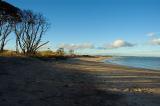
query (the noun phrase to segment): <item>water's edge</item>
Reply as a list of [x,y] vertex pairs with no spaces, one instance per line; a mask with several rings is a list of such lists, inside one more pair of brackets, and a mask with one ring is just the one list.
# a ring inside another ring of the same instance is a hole
[[[130,57],[123,56],[119,56],[121,57],[114,57],[107,59],[102,60],[101,62],[106,63],[104,64],[109,64],[122,66],[130,68],[143,69],[147,70],[160,71],[160,68],[156,68],[153,66],[152,65],[148,66],[145,64],[145,59],[144,61],[144,65],[142,66],[140,66],[140,64],[136,63],[135,65],[135,63],[133,63],[138,61],[135,61],[136,60],[135,57],[136,58],[138,59],[137,60],[141,62],[142,65],[143,61],[143,59],[142,61],[143,57],[136,57],[131,56],[133,57],[129,56]],[[123,58],[131,58],[127,60],[126,61],[127,64],[125,64],[125,59]],[[123,62],[121,63],[120,64],[121,60],[121,58]],[[158,62],[160,63],[160,57]],[[129,60],[131,61],[127,63],[128,60]],[[148,58],[152,58],[153,57],[149,57]],[[134,57],[134,60],[134,61],[132,60]],[[145,57],[143,58],[147,58],[148,57]],[[153,58],[155,58],[154,56]],[[138,65],[136,65],[137,64],[138,64]],[[151,66],[153,67],[150,67]]]

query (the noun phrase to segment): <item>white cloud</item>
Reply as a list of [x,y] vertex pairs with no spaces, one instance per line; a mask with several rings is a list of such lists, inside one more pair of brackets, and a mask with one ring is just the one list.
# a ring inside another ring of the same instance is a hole
[[151,39],[150,43],[153,45],[160,45],[160,38],[155,38]]
[[123,40],[119,39],[120,40],[115,40],[115,41],[108,45],[104,45],[104,48],[107,49],[119,48],[124,47],[133,47],[134,45],[134,44],[127,42]]
[[153,37],[157,35],[155,32],[149,32],[147,35],[151,37]]
[[154,45],[160,45],[160,38],[157,36],[160,34],[152,32],[150,33],[148,33],[149,38],[150,36],[149,44]]
[[61,44],[57,47],[67,49],[69,50],[73,50],[84,49],[93,49],[94,47],[94,45],[90,43],[84,43],[80,44]]

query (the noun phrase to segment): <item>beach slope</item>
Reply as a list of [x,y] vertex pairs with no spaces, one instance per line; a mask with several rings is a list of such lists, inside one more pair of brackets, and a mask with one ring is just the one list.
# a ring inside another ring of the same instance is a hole
[[0,105],[3,106],[13,105],[16,106],[67,106],[159,106],[160,104],[159,97],[160,99],[160,71],[147,70],[131,68],[108,64],[105,64],[98,61],[103,59],[99,57],[82,58],[70,59],[63,61],[56,61],[53,59],[47,59],[43,60],[39,59],[22,57],[0,57]]

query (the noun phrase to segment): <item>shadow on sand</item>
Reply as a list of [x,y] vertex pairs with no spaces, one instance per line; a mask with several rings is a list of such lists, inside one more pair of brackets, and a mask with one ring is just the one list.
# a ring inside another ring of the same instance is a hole
[[0,106],[136,106],[136,104],[132,104],[127,102],[125,94],[120,93],[101,90],[97,87],[96,81],[98,80],[95,76],[91,75],[90,74],[80,70],[76,70],[69,67],[64,67],[64,62],[48,62],[31,58],[4,57],[0,57],[0,85],[1,83],[0,90]]

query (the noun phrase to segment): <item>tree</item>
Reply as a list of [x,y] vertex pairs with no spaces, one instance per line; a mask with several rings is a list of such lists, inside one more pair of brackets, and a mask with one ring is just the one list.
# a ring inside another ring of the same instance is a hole
[[11,17],[7,15],[4,15],[0,14],[0,52],[3,52],[4,50],[4,48],[8,41],[8,39],[7,39],[9,35],[12,31],[12,26],[11,21],[12,23],[11,18]]
[[3,15],[1,14],[6,15],[7,15],[11,17],[13,17],[19,19],[20,19],[19,12],[22,11],[18,8],[10,4],[5,1],[0,0],[0,14]]
[[69,49],[69,54],[72,55],[74,55],[74,50],[72,48],[70,51]]
[[[12,25],[10,24],[11,22],[14,23],[12,22],[17,23],[19,21],[21,21],[21,10],[18,8],[4,1],[0,0],[0,10],[1,20],[1,24],[4,23],[4,22],[5,20],[5,24],[2,24],[4,25],[0,27],[2,28],[3,26],[3,31],[7,33],[7,32],[10,32],[11,25],[10,27],[9,24]],[[4,42],[6,38],[7,37],[8,37],[9,33],[8,34],[8,35],[4,34],[5,38],[4,36],[3,39],[1,46],[2,44],[2,46],[7,43],[4,43]],[[6,23],[9,21],[10,21],[10,23]],[[9,30],[7,31],[4,30]],[[16,47],[17,49],[17,44]],[[3,17],[3,20],[2,19]],[[6,21],[7,19],[7,22]],[[4,27],[5,26],[7,27]],[[4,29],[5,28],[7,29]]]
[[65,52],[64,53],[64,48],[61,48],[57,49],[57,55],[60,56],[64,56]]
[[14,31],[16,35],[17,39],[16,40],[17,46],[17,50],[19,46],[21,50],[25,55],[28,55],[35,54],[39,48],[43,46],[49,42],[42,43],[41,40],[42,42],[42,37],[45,33],[47,30],[49,26],[48,22],[46,20],[42,14],[33,13],[33,12],[29,10],[25,10],[22,12],[22,16],[21,21],[14,24]]

